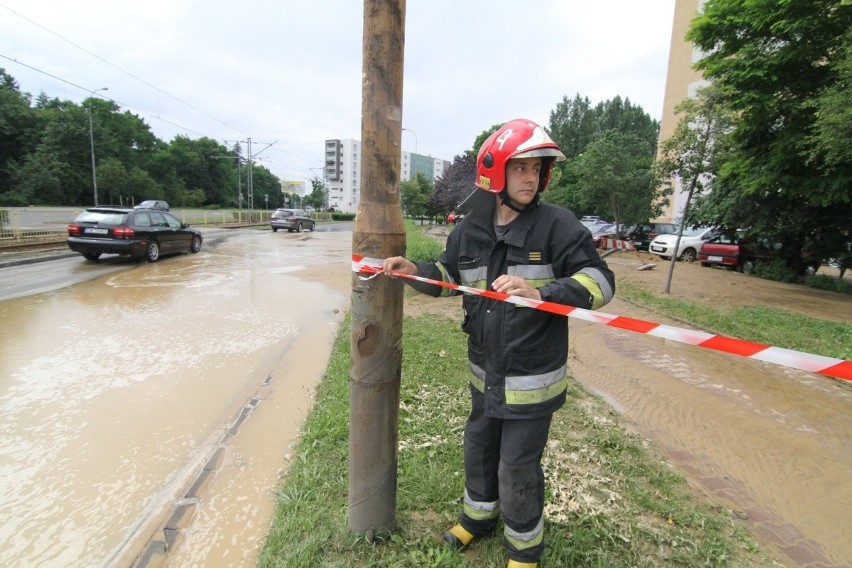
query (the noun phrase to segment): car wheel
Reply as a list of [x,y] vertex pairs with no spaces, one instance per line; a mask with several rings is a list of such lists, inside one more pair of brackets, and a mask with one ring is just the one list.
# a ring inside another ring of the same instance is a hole
[[315,230],[315,223],[311,223],[310,226],[309,230],[312,232]]
[[300,233],[302,230],[302,224],[300,221],[297,225],[296,229],[297,230],[295,231]]
[[155,262],[159,259],[160,253],[160,249],[159,245],[156,241],[152,240],[148,244],[145,250],[144,257],[149,262]]
[[191,241],[190,250],[191,253],[198,253],[201,249],[202,244],[202,240],[200,236],[194,235]]
[[86,260],[93,261],[97,261],[100,255],[100,253],[82,253],[82,255]]
[[276,227],[272,227],[272,231],[275,232],[277,232],[278,228]]
[[684,250],[681,256],[681,260],[685,262],[690,263],[695,261],[697,257],[695,249],[687,248],[689,249]]

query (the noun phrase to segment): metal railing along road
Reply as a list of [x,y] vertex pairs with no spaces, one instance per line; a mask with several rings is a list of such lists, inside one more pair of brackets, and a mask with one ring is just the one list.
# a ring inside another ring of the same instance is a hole
[[[7,246],[16,246],[24,243],[31,242],[63,240],[67,237],[67,227],[84,208],[78,207],[25,207],[21,208],[0,208],[0,248]],[[168,211],[183,222],[195,226],[211,226],[234,227],[268,223],[270,210],[248,210],[228,209],[216,210],[194,209],[172,209]]]

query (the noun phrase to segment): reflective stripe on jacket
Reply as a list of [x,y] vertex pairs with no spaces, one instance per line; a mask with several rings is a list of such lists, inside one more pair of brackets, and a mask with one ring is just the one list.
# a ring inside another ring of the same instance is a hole
[[[509,226],[502,239],[498,239],[493,224],[493,209],[483,209],[467,216],[450,234],[446,249],[436,263],[417,262],[419,274],[427,278],[485,289],[501,274],[519,275],[539,289],[544,300],[590,309],[599,308],[611,300],[614,293],[614,275],[597,253],[590,234],[570,210],[543,203],[523,211]],[[464,316],[463,329],[468,335],[468,351],[473,387],[485,397],[486,415],[502,418],[539,417],[553,412],[564,404],[567,381],[568,321],[566,317],[466,293],[463,299]],[[421,291],[435,296],[458,293],[441,287],[416,282],[411,285]]]

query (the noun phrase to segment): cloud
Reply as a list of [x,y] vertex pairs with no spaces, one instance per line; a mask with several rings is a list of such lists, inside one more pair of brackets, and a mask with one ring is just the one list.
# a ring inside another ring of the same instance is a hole
[[[361,138],[363,3],[348,1],[279,2],[251,0],[235,3],[170,0],[131,3],[102,0],[61,1],[3,0],[0,10],[0,66],[17,79],[23,91],[79,102],[99,87],[110,87],[104,94],[146,121],[158,137],[167,141],[177,134],[233,141],[251,139],[261,145],[274,144],[264,151],[264,165],[284,179],[311,178],[323,162],[323,141],[328,138]],[[660,119],[674,0],[576,2],[561,0],[534,0],[525,4],[503,0],[409,0],[406,4],[403,104],[403,125],[417,136],[402,135],[404,148],[448,160],[470,148],[477,135],[495,123],[523,115],[545,123],[559,100],[579,93],[597,102],[619,95],[639,104],[652,116]]]

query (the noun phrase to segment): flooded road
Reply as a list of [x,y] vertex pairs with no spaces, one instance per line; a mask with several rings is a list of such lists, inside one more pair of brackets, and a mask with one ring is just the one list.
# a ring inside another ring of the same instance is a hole
[[[231,238],[198,254],[163,259],[155,264],[140,263],[96,279],[49,292],[0,301],[0,520],[0,566],[128,566],[145,548],[177,505],[181,534],[183,559],[170,565],[238,566],[250,563],[262,541],[274,502],[272,494],[278,474],[286,464],[289,438],[280,436],[300,424],[311,403],[310,381],[320,377],[348,297],[342,291],[348,286],[351,233],[276,234],[263,232]],[[296,275],[335,264],[345,284],[335,289]],[[201,505],[200,498],[216,482],[222,487]]]
[[[849,384],[802,371],[582,322],[572,323],[571,349],[573,374],[587,389],[601,396],[623,415],[639,434],[654,441],[670,461],[697,488],[731,511],[733,516],[776,553],[785,566],[820,568],[852,566],[852,413],[852,389]],[[609,307],[608,312],[677,325],[617,300]]]

